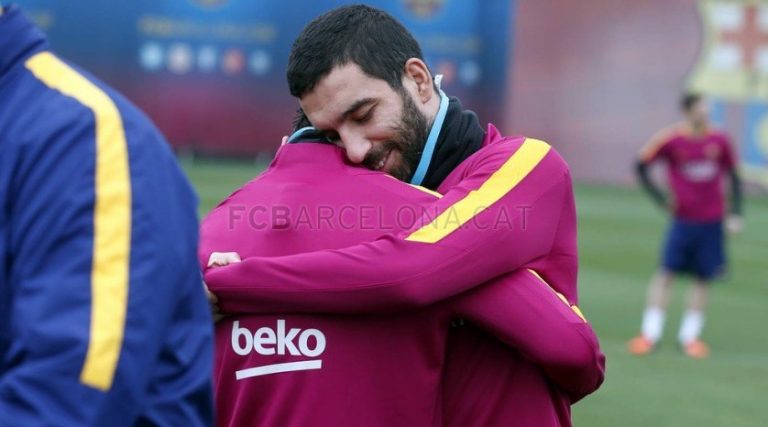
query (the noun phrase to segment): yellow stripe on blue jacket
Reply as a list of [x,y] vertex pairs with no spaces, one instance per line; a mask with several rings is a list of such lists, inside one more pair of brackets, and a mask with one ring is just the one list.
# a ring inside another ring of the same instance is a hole
[[104,426],[161,425],[203,426],[212,424],[211,401],[212,327],[196,261],[197,231],[197,200],[165,140],[144,115],[112,89],[51,53],[43,34],[14,6],[0,16],[0,415],[0,425]]

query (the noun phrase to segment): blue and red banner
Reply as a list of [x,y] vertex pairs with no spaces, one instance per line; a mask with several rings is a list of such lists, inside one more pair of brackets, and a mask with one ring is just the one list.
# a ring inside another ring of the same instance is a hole
[[713,100],[713,118],[739,141],[739,149],[742,166],[747,176],[752,179],[768,182],[768,4],[752,1],[705,0],[700,2],[700,10],[704,31],[704,42],[700,59],[690,79],[690,88],[707,95]]
[[[81,0],[17,0],[20,6],[45,29],[56,52],[84,67],[120,90],[149,114],[176,147],[216,153],[245,154],[274,150],[284,134],[288,133],[298,103],[288,92],[284,74],[291,43],[311,19],[335,7],[352,2],[337,0],[136,0],[128,2],[112,2]],[[421,43],[428,63],[434,72],[445,74],[443,86],[448,94],[459,96],[486,121],[500,120],[508,62],[508,47],[512,42],[512,17],[514,2],[506,0],[373,0],[365,3],[387,10],[408,27]]]

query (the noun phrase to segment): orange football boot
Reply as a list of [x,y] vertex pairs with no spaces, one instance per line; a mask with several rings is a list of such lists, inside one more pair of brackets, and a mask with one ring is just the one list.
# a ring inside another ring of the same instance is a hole
[[699,339],[696,339],[684,345],[683,346],[683,350],[686,355],[691,358],[698,359],[704,359],[710,356],[710,349],[708,345]]
[[655,347],[655,344],[644,336],[643,335],[639,335],[628,342],[628,349],[630,353],[636,356],[643,356],[647,355],[653,351]]

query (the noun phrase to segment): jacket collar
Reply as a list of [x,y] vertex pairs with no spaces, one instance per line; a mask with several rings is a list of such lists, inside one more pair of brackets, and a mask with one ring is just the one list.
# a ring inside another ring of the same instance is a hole
[[44,34],[35,25],[17,6],[12,5],[5,8],[3,13],[0,17],[0,78],[7,73],[14,67],[20,64],[35,53],[48,49],[48,44]]

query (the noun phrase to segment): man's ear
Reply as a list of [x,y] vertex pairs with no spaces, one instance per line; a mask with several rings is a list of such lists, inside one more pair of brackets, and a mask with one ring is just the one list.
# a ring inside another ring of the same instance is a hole
[[412,85],[414,85],[417,92],[416,94],[423,104],[431,100],[434,93],[434,85],[432,76],[426,64],[421,59],[415,58],[411,58],[405,62],[404,72],[405,70],[404,80],[410,80]]

